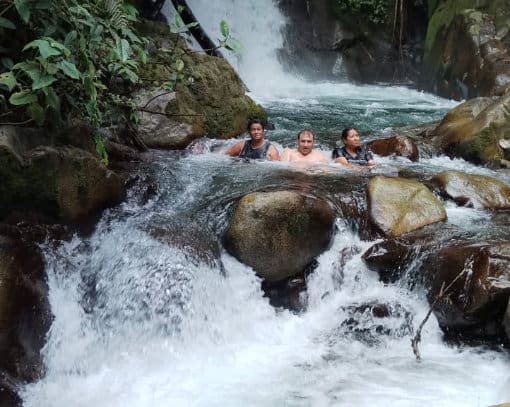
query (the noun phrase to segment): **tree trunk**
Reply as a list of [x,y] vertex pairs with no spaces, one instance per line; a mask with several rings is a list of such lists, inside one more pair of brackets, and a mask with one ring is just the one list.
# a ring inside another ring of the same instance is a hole
[[[224,58],[221,52],[217,49],[218,47],[210,38],[205,32],[199,23],[198,25],[189,28],[190,32],[202,48],[208,55]],[[185,24],[190,24],[198,21],[187,4],[186,0],[172,0],[172,3],[177,11],[179,7],[183,7],[180,15],[182,19]]]

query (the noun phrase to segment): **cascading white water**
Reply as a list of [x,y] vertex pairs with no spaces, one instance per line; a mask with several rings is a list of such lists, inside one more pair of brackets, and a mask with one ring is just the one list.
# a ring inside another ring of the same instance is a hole
[[[297,83],[296,79],[284,72],[277,58],[277,52],[283,43],[280,31],[286,21],[285,17],[281,14],[272,0],[245,1],[239,0],[213,1],[205,0],[192,0],[188,2],[196,17],[212,40],[218,44],[217,38],[221,38],[219,25],[223,19],[229,24],[232,37],[241,41],[242,49],[239,53],[233,53],[221,50],[251,90],[268,90]],[[168,7],[167,11],[169,14],[175,12]]]
[[[161,152],[152,161],[158,175],[158,197],[142,206],[133,199],[106,213],[90,238],[76,238],[58,248],[44,247],[50,286],[50,299],[55,318],[44,352],[46,375],[40,382],[25,387],[22,395],[25,407],[212,407],[247,406],[344,407],[395,406],[482,407],[510,400],[508,358],[502,353],[476,348],[459,348],[446,345],[434,317],[426,324],[421,344],[422,362],[417,364],[410,345],[411,331],[415,330],[429,309],[422,291],[411,291],[403,284],[384,285],[364,264],[360,255],[374,242],[363,242],[341,219],[331,248],[318,258],[319,265],[308,281],[308,308],[300,315],[271,308],[253,271],[222,252],[221,266],[205,262],[199,254],[188,251],[195,243],[202,251],[204,245],[174,231],[191,227],[203,234],[226,222],[224,208],[232,199],[265,186],[289,187],[274,173],[287,168],[282,162],[242,165],[216,153],[176,158]],[[283,18],[270,0],[188,0],[198,18],[216,27],[224,17],[250,54],[244,54],[237,67],[259,101],[263,101],[279,128],[273,133],[279,143],[293,142],[295,129],[308,125],[324,136],[338,129],[340,122],[355,119],[369,130],[380,130],[395,123],[425,122],[438,117],[454,103],[405,88],[305,83],[283,72],[273,52],[281,42],[278,32]],[[380,159],[381,168],[398,165],[413,169],[448,168],[500,176],[465,162],[439,157],[412,163]],[[467,232],[487,228],[490,214],[486,211],[448,206],[449,222]],[[392,316],[381,321],[355,307],[373,303],[385,304],[392,309]],[[173,239],[157,237],[163,228]],[[349,321],[356,312],[356,327]]]

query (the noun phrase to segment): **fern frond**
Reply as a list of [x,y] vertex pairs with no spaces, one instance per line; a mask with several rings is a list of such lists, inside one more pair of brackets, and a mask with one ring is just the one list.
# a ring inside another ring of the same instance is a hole
[[97,4],[99,9],[102,13],[110,26],[114,27],[120,30],[128,27],[129,23],[124,11],[123,6],[123,0],[98,0]]

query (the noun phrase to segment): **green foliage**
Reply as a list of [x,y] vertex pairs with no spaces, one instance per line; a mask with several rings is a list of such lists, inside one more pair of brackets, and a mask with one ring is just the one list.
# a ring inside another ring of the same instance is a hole
[[94,139],[96,151],[98,154],[100,158],[102,163],[107,166],[108,164],[108,156],[104,142],[103,138],[100,134],[96,134]]
[[[136,9],[122,0],[15,0],[4,6],[0,5],[0,27],[27,32],[32,40],[23,46],[21,52],[2,58],[0,69],[0,87],[12,106],[24,106],[26,115],[39,124],[57,119],[84,116],[97,126],[126,111],[126,104],[119,106],[113,102],[126,92],[126,85],[135,85],[138,81],[138,69],[147,59],[145,48],[146,40],[138,35],[132,26],[136,19]],[[9,10],[14,5],[15,12]]]
[[366,17],[374,24],[380,24],[387,23],[391,17],[391,13],[394,5],[394,0],[335,0],[335,4],[338,12],[342,12],[356,14]]
[[[165,53],[164,68],[168,73],[168,79],[163,85],[172,90],[179,81],[190,85],[193,81],[186,65],[194,62],[187,54],[194,52],[179,44],[189,42],[189,30],[199,23],[183,24],[178,12],[169,29],[176,35],[172,49],[158,49],[151,62],[147,51],[149,41],[137,32],[137,9],[130,4],[131,0],[0,0],[0,116],[5,122],[30,123],[54,128],[64,126],[76,119],[85,119],[97,127],[122,124],[137,123],[139,119],[139,109],[130,95],[140,82],[139,76],[143,64],[160,64],[157,55]],[[220,25],[221,35],[218,46],[237,51],[241,45],[231,35],[229,25],[223,20]],[[97,153],[104,164],[109,164],[103,137],[98,134],[94,139]]]

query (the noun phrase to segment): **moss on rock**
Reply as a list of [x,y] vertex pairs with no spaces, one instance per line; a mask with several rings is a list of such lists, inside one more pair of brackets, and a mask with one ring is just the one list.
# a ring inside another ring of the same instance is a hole
[[141,75],[144,88],[154,89],[169,81],[174,71],[175,54],[185,63],[182,72],[182,78],[175,84],[176,97],[169,102],[165,110],[166,115],[177,122],[186,123],[191,125],[192,138],[196,138],[206,135],[219,138],[228,138],[236,136],[245,131],[247,120],[253,117],[257,117],[266,120],[267,114],[262,106],[257,104],[245,94],[244,86],[240,78],[225,59],[204,55],[188,49],[186,42],[173,36],[162,27],[158,27],[151,35],[157,45],[157,49],[151,57],[153,61]]

